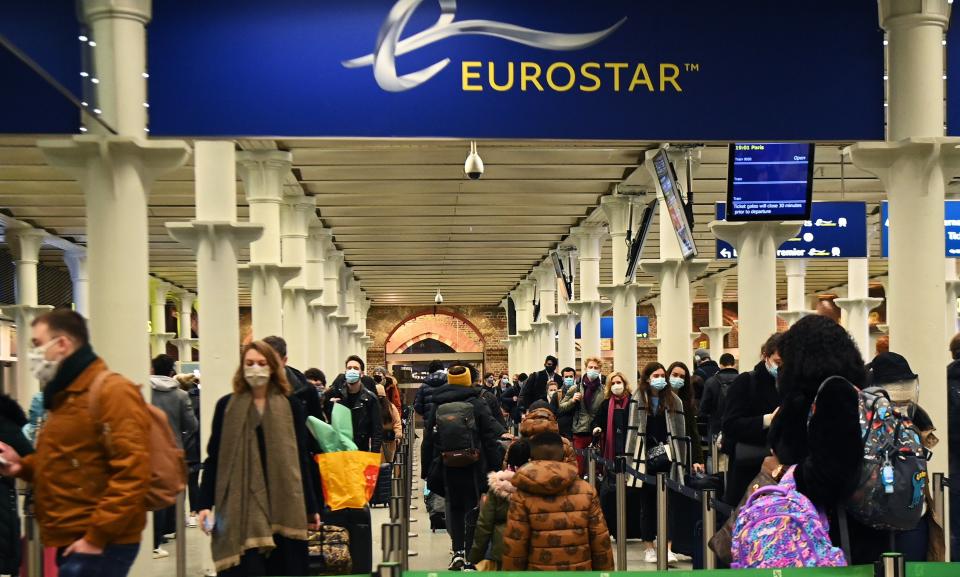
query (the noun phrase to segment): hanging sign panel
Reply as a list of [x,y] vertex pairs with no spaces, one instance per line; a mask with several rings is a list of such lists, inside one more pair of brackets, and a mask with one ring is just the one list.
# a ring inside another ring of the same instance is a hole
[[[944,222],[945,244],[945,257],[950,258],[960,258],[960,201],[953,201],[947,200],[945,204],[945,218]],[[888,201],[881,201],[881,253],[884,258],[888,258],[889,242],[889,212]]]
[[[866,214],[866,204],[862,202],[812,202],[811,219],[805,222],[799,234],[781,244],[777,251],[777,259],[804,258],[863,258],[868,256]],[[720,260],[737,259],[737,253],[733,246],[726,242],[718,239],[716,243],[716,258]],[[716,203],[716,220],[724,220],[727,206],[723,203]]]
[[167,0],[155,3],[149,30],[150,116],[152,135],[191,136],[441,137],[690,140],[878,140],[883,138],[883,47],[874,0],[771,2],[767,0],[658,2],[634,0],[274,0]]
[[[636,323],[637,338],[645,339],[649,338],[649,317],[645,316],[636,316]],[[614,330],[613,326],[614,317],[601,317],[601,338],[613,338]],[[581,324],[577,323],[575,330],[575,338],[581,338]]]

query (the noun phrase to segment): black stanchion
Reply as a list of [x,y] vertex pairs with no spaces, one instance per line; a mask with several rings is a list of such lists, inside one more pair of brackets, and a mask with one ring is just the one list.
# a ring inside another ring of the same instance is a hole
[[709,546],[709,542],[712,538],[716,529],[716,510],[713,505],[715,498],[715,490],[707,489],[702,492],[701,497],[702,525],[703,540],[702,541],[704,569],[716,569],[716,557],[714,552]]

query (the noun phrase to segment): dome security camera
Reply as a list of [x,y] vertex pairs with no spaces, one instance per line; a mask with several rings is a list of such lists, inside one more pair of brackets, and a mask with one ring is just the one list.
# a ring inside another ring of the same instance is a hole
[[465,174],[472,180],[478,180],[484,174],[484,165],[482,160],[477,152],[477,146],[475,141],[471,141],[470,153],[468,155],[465,162],[464,169]]

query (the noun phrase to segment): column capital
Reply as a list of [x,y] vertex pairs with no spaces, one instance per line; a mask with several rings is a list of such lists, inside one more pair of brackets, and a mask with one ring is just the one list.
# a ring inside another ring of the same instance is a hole
[[[691,282],[706,270],[710,261],[697,259],[688,261],[683,259],[671,258],[658,260],[645,260],[641,261],[640,266],[643,271],[657,276],[662,280],[664,272],[679,270],[686,266],[688,277]],[[689,287],[691,291],[695,290],[694,287]]]
[[139,173],[143,182],[150,183],[161,175],[184,164],[190,156],[191,149],[185,142],[174,140],[145,140],[141,138],[118,136],[78,135],[68,139],[38,140],[37,145],[43,153],[49,164],[60,169],[79,181],[83,185],[95,178],[109,177],[116,178],[113,174],[114,159],[123,162],[131,162],[140,167]]
[[[606,195],[600,199],[600,206],[604,212],[608,223],[610,236],[625,236],[626,230],[629,225],[628,219],[631,206],[635,206],[639,204],[636,196],[630,195]],[[638,221],[640,216],[638,213],[637,219]]]
[[272,150],[239,151],[236,156],[240,176],[244,184],[245,195],[249,203],[274,203],[279,204],[284,201],[283,181],[292,165],[292,153],[286,151]]
[[180,303],[181,308],[188,308],[187,302],[189,304],[189,309],[192,309],[197,297],[194,293],[184,289],[174,291],[174,293]]
[[309,217],[315,213],[316,205],[316,198],[302,195],[298,197],[290,196],[286,196],[285,201],[281,206],[281,238],[307,238],[309,234]]
[[612,303],[614,303],[621,298],[633,299],[634,304],[652,291],[653,286],[649,284],[643,284],[634,283],[625,285],[601,285],[598,289],[601,295],[605,297]]
[[215,240],[226,238],[237,249],[247,246],[261,237],[263,233],[263,226],[255,223],[241,223],[202,221],[195,220],[188,222],[169,222],[165,224],[168,234],[175,240],[197,251],[203,241],[215,246]]
[[859,298],[837,298],[832,301],[843,310],[849,312],[849,311],[862,310],[868,312],[876,308],[882,304],[884,300],[883,298],[873,297],[861,297]]
[[112,18],[135,20],[144,25],[148,24],[152,17],[152,0],[86,0],[81,3],[84,20],[89,24],[101,19]]
[[702,281],[708,300],[722,300],[727,284],[727,275],[716,274],[706,278]]
[[[912,185],[907,188],[926,190],[929,186],[929,178],[936,174],[942,176],[945,187],[960,171],[960,138],[949,137],[937,138],[908,138],[892,142],[861,142],[848,147],[851,162],[856,166],[876,176],[888,191],[901,189],[899,179],[910,180]],[[943,167],[942,172],[930,170],[935,163]],[[915,166],[916,170],[904,170],[904,166]]]
[[538,266],[534,268],[533,275],[536,279],[540,291],[556,291],[556,273],[552,261],[548,259]]
[[948,26],[950,13],[950,0],[927,0],[908,2],[901,0],[879,0],[879,20],[882,28],[889,31],[896,28],[917,26],[927,24],[933,24],[941,26],[945,31]]
[[176,287],[172,284],[155,277],[150,277],[151,300],[151,304],[156,305],[161,305],[166,303],[167,295]]
[[596,223],[585,223],[570,229],[570,235],[574,240],[579,248],[582,241],[587,239],[600,240],[604,238],[608,233],[607,228],[604,224]]
[[816,311],[810,310],[797,310],[793,311],[787,310],[782,311],[777,311],[777,315],[782,319],[790,326],[791,326],[801,319],[812,314],[816,314]]
[[71,275],[71,279],[75,281],[80,280],[88,280],[87,269],[87,254],[86,250],[78,250],[65,251],[63,254],[63,259]]
[[49,234],[43,230],[27,226],[19,227],[9,227],[4,230],[6,242],[12,254],[14,262],[35,263],[39,263],[39,252],[45,240]]

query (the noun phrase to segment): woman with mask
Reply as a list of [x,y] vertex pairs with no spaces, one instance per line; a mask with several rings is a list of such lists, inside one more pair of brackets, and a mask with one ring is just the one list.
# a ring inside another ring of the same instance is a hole
[[764,458],[768,455],[768,434],[781,399],[777,386],[777,377],[781,362],[779,351],[780,334],[774,334],[766,341],[761,349],[761,358],[752,371],[741,373],[731,384],[725,400],[725,409],[722,421],[722,450],[731,456],[724,501],[733,506],[738,505],[749,484],[759,472]]
[[[638,387],[633,395],[629,417],[626,452],[632,456],[634,468],[651,475],[666,473],[676,477],[679,473],[673,463],[686,463],[686,445],[671,440],[687,436],[683,403],[669,384],[667,371],[661,363],[653,362],[647,364],[641,372]],[[644,562],[657,563],[657,556],[654,541],[657,535],[656,487],[646,483],[642,488],[641,538],[644,543]],[[668,547],[668,563],[676,563],[678,559]]]
[[373,373],[373,377],[375,384],[384,386],[387,398],[397,411],[402,413],[402,408],[401,395],[396,380],[388,374],[385,368],[381,367],[376,367]]
[[383,440],[381,450],[383,463],[392,463],[399,442],[402,438],[402,423],[400,415],[396,408],[388,399],[385,387],[381,384],[377,384],[376,387],[380,410],[381,419],[383,431]]
[[619,372],[614,372],[608,377],[603,400],[594,418],[592,433],[594,437],[598,437],[602,455],[604,459],[613,460],[617,455],[622,454],[626,439],[626,413],[624,417],[624,421],[618,424],[615,419],[617,409],[627,410],[632,392],[624,375]]
[[[594,419],[597,415],[604,400],[604,385],[607,381],[601,374],[602,361],[598,358],[593,357],[585,359],[586,370],[580,384],[569,389],[561,402],[559,407],[561,415],[573,414],[572,430],[574,448],[579,449],[585,449],[589,447],[593,440]],[[587,474],[587,466],[586,459],[577,454],[578,472],[581,477]]]
[[705,472],[703,451],[699,429],[697,425],[697,413],[693,398],[693,387],[690,382],[693,377],[685,363],[677,361],[670,365],[667,370],[669,386],[680,399],[683,407],[686,430],[690,440],[692,471],[697,474]]
[[229,577],[252,577],[280,575],[305,575],[307,570],[307,529],[318,529],[320,523],[319,508],[311,483],[315,466],[310,462],[304,412],[301,404],[293,398],[280,359],[271,347],[261,340],[244,346],[241,365],[233,380],[233,393],[220,399],[216,406],[201,486],[199,522],[205,532],[212,535],[212,553],[218,575]]

